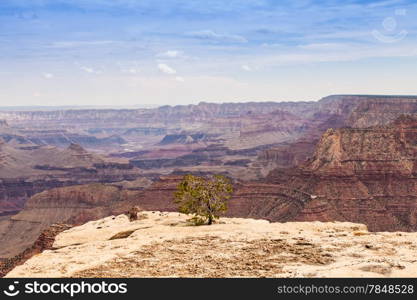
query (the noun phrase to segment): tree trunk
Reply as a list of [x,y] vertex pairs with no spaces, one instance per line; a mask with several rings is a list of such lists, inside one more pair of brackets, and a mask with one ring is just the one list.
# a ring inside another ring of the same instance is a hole
[[211,225],[213,221],[212,209],[211,208],[210,201],[208,201],[207,206],[209,215],[208,213],[208,225]]

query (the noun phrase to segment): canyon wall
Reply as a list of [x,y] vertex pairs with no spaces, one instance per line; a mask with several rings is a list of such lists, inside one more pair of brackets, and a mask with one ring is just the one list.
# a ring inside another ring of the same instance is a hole
[[52,146],[20,145],[14,145],[3,142],[0,146],[0,215],[10,215],[18,212],[23,206],[26,200],[33,195],[42,191],[57,187],[66,186],[96,182],[113,182],[127,180],[134,180],[142,176],[139,169],[136,168],[127,161],[119,159],[109,159],[105,157],[88,152],[78,145],[72,143],[67,149],[60,149]]
[[104,217],[109,215],[122,213],[126,211],[133,205],[132,200],[139,191],[124,189],[116,186],[100,184],[89,184],[87,185],[79,185],[52,189],[37,194],[30,198],[25,204],[24,208],[18,213],[7,218],[0,219],[0,242],[2,246],[0,250],[0,258],[9,258],[19,253],[28,247],[34,242],[41,232],[53,224],[59,223],[76,224],[82,224],[88,221]]
[[412,116],[417,116],[417,96],[389,96],[367,95],[335,95],[326,97],[317,102],[311,112],[312,114],[308,116],[304,132],[293,142],[284,142],[270,148],[260,153],[258,158],[264,165],[271,164],[277,167],[294,167],[303,162],[314,153],[315,146],[324,132],[330,128],[336,129],[345,127],[358,128],[366,128],[372,126],[386,125],[392,122],[404,114]]
[[410,231],[417,230],[416,216],[417,210],[417,179],[416,174],[417,146],[417,121],[410,117],[400,117],[390,125],[362,128],[328,129],[321,139],[314,154],[305,164],[294,170],[277,169],[270,173],[267,179],[271,183],[287,185],[304,191],[315,196],[315,200],[308,203],[294,220],[317,220],[323,221],[336,220],[366,223],[371,230],[376,231],[386,230],[391,231],[397,230]]

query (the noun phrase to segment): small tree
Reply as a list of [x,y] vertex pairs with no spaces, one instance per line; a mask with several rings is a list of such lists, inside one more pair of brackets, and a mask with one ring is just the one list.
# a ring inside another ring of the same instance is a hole
[[186,175],[183,180],[178,186],[175,195],[175,203],[179,204],[179,211],[182,213],[195,215],[190,220],[196,225],[206,224],[211,225],[214,219],[218,219],[220,214],[225,212],[227,208],[226,200],[230,198],[233,191],[232,185],[229,179],[221,175],[215,175],[207,178],[190,175]]

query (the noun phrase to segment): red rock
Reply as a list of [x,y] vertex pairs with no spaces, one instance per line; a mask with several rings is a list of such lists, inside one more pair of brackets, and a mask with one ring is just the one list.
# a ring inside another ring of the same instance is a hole
[[349,128],[333,130],[329,129],[323,136],[318,144],[314,156],[303,165],[291,172],[283,170],[276,170],[270,173],[268,177],[269,182],[293,187],[319,197],[315,200],[307,203],[296,219],[302,221],[325,221],[332,220],[358,222],[368,225],[369,229],[375,231],[393,231],[397,230],[412,231],[417,230],[416,216],[417,210],[416,160],[417,154],[417,121],[406,117],[402,117],[391,125],[366,128]]

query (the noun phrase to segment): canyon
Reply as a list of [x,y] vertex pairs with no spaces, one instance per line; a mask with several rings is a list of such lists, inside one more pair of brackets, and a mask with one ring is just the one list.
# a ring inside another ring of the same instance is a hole
[[336,95],[309,102],[226,103],[222,104],[202,103],[197,105],[167,106],[151,109],[115,109],[36,111],[0,111],[0,172],[0,241],[3,246],[0,250],[0,258],[7,259],[15,256],[31,246],[42,232],[55,223],[65,223],[71,226],[122,213],[135,205],[149,211],[177,211],[173,201],[173,193],[184,174],[223,174],[232,179],[234,184],[234,195],[229,201],[228,217],[263,219],[274,222],[307,221],[339,221],[365,224],[371,232],[384,231],[417,231],[416,153],[417,149],[417,96]]

